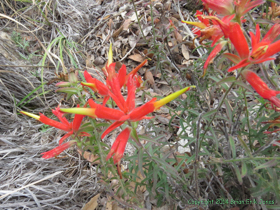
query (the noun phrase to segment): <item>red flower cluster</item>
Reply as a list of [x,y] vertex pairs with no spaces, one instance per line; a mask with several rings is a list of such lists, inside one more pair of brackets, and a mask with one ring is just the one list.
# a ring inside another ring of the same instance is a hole
[[[87,102],[90,108],[70,108],[60,109],[64,112],[89,116],[93,118],[97,118],[115,121],[105,130],[101,136],[102,139],[109,133],[126,122],[127,121],[133,121],[131,122],[139,121],[143,119],[152,119],[146,115],[156,110],[167,103],[173,100],[192,87],[187,87],[168,96],[158,101],[154,98],[140,107],[135,108],[135,92],[137,87],[139,87],[139,78],[136,74],[140,67],[144,65],[147,62],[145,61],[128,74],[126,74],[126,66],[124,65],[121,67],[118,73],[115,72],[115,62],[106,66],[107,73],[106,85],[90,76],[87,71],[83,72],[87,82],[81,84],[88,87],[102,95],[107,99],[103,101],[103,105],[95,103],[91,98]],[[108,160],[114,153],[114,163],[118,163],[118,168],[130,134],[131,129],[128,127],[120,133],[112,147],[110,152],[107,157]],[[105,107],[104,103],[111,97],[118,107],[118,109]],[[121,89],[123,86],[127,86],[127,95],[126,100],[122,94]]]
[[[200,43],[201,45],[203,40],[208,39],[212,41],[211,47],[218,43],[211,52],[204,65],[203,77],[206,74],[206,70],[208,66],[228,42],[229,49],[234,49],[236,53],[227,52],[222,54],[235,64],[227,71],[231,72],[237,69],[275,59],[273,56],[280,51],[280,40],[274,41],[280,34],[280,23],[275,23],[261,40],[261,33],[259,24],[256,25],[255,33],[249,32],[252,43],[248,43],[241,26],[243,21],[243,16],[250,10],[255,7],[264,3],[264,0],[202,0],[207,15],[203,15],[203,13],[199,11],[196,12],[197,17],[200,22],[181,21],[199,28],[192,31],[200,38]],[[269,101],[273,107],[276,106],[275,110],[279,111],[280,105],[280,99],[276,97],[280,92],[280,91],[270,89],[266,83],[255,73],[249,70],[243,69],[241,74],[260,96]],[[275,3],[273,3],[271,8],[273,17],[277,12]],[[216,12],[220,17],[214,15]],[[212,11],[208,12],[210,8]]]
[[84,117],[84,115],[78,115],[80,114],[75,115],[73,122],[70,123],[63,115],[65,114],[59,109],[61,108],[57,107],[56,109],[52,110],[53,114],[61,121],[59,122],[51,119],[40,113],[40,116],[30,113],[22,111],[21,112],[21,113],[40,121],[41,122],[45,124],[59,129],[67,132],[59,141],[59,146],[54,149],[44,153],[43,158],[47,159],[50,158],[54,157],[58,155],[63,151],[68,148],[76,142],[74,141],[68,142],[64,144],[62,144],[67,138],[74,134],[76,135],[83,136],[90,136],[89,134],[85,132],[81,132],[79,129],[82,121]]
[[[280,40],[273,42],[278,36],[280,32],[280,24],[278,23],[272,26],[265,36],[261,39],[260,27],[257,23],[256,28],[256,33],[250,32],[249,33],[251,37],[251,47],[250,47],[242,30],[240,25],[241,23],[241,17],[247,13],[251,9],[263,3],[263,0],[257,0],[253,1],[249,0],[225,0],[221,1],[207,0],[202,0],[206,7],[211,9],[224,17],[221,19],[210,14],[212,16],[203,16],[202,12],[197,11],[197,16],[200,22],[195,22],[181,21],[198,27],[201,29],[194,32],[201,37],[200,42],[206,39],[212,40],[212,46],[219,41],[219,42],[209,55],[204,65],[204,70],[203,77],[206,73],[206,70],[208,66],[222,49],[228,41],[220,39],[223,37],[229,39],[229,44],[233,45],[238,55],[231,53],[222,54],[235,64],[234,66],[228,69],[228,72],[253,64],[258,64],[270,60],[274,60],[273,55],[280,51]],[[255,74],[247,71],[243,73],[243,75],[256,91],[264,98],[268,100],[273,104],[280,108],[279,100],[276,96],[275,92],[267,87],[267,85]],[[252,77],[246,76],[248,75],[252,75]]]
[[[158,101],[154,98],[140,107],[135,107],[135,95],[136,89],[140,87],[142,81],[141,77],[137,75],[137,71],[148,61],[146,60],[129,73],[127,74],[126,66],[122,65],[118,72],[115,71],[115,63],[112,63],[112,48],[110,47],[108,62],[103,69],[102,69],[106,78],[106,84],[94,78],[86,71],[84,71],[84,75],[86,82],[81,82],[81,84],[84,88],[87,87],[104,97],[102,104],[95,103],[93,99],[89,99],[83,108],[78,107],[76,108],[57,108],[52,112],[59,118],[60,122],[55,121],[42,114],[39,116],[26,112],[21,112],[46,124],[68,132],[68,133],[63,136],[59,142],[59,146],[47,152],[43,153],[43,158],[49,158],[54,157],[72,145],[76,143],[76,141],[70,141],[64,144],[61,143],[67,138],[73,134],[81,136],[88,136],[88,134],[79,130],[82,121],[85,116],[88,116],[92,118],[97,118],[114,121],[103,133],[101,136],[102,139],[110,132],[123,124],[127,121],[135,122],[144,119],[152,119],[146,115],[156,110],[162,106],[173,100],[194,86],[187,87],[168,96]],[[117,164],[120,177],[120,162],[125,150],[126,145],[131,133],[131,129],[128,125],[118,136],[113,144],[111,149],[106,159],[107,160],[113,156],[114,163]],[[65,113],[74,113],[75,115],[73,122],[69,123],[63,115]],[[118,108],[110,108],[105,105],[110,98],[113,100]],[[127,96],[125,100],[122,91],[123,88],[127,88]]]

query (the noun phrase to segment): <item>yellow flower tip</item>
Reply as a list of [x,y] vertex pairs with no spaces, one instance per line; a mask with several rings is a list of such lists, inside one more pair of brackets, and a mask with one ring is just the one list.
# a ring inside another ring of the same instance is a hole
[[168,96],[158,101],[154,102],[154,104],[155,110],[166,104],[175,99],[185,92],[189,90],[191,88],[197,87],[195,86],[190,86],[188,87],[187,87],[176,92],[171,94]]
[[96,117],[95,113],[95,109],[93,108],[60,108],[61,111],[66,113],[70,113],[83,115],[92,117]]
[[204,23],[200,22],[194,22],[186,21],[182,21],[180,22],[186,23],[192,25],[193,25],[202,29],[206,28],[207,27]]
[[110,46],[108,54],[108,60],[107,65],[109,66],[112,62],[113,64],[113,56],[112,47],[112,43],[110,43]]
[[81,82],[82,85],[90,87],[96,88],[95,84],[91,83]]
[[37,120],[41,119],[40,118],[40,116],[27,112],[23,111],[20,111],[20,113],[21,113],[28,116],[33,118]]

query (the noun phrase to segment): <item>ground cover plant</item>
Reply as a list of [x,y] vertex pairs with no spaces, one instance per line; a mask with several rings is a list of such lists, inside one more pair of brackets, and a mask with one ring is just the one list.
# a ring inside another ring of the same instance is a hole
[[[109,14],[103,16],[98,22],[108,35],[106,36],[90,26],[79,39],[67,35],[64,27],[53,28],[57,36],[50,40],[47,47],[41,41],[42,53],[37,46],[29,56],[27,51],[32,45],[17,32],[12,33],[14,42],[20,50],[22,59],[29,60],[40,58],[38,71],[32,73],[39,84],[23,98],[13,97],[21,121],[28,120],[23,115],[29,116],[41,123],[35,133],[47,133],[54,127],[58,134],[52,145],[59,144],[48,150],[41,151],[42,159],[37,153],[33,156],[41,160],[61,162],[79,157],[85,164],[78,161],[70,164],[78,166],[76,172],[89,171],[94,174],[99,188],[91,191],[83,191],[83,185],[79,185],[80,192],[87,195],[86,199],[80,202],[82,206],[75,205],[71,200],[67,205],[56,198],[58,204],[52,204],[52,199],[38,200],[30,188],[28,192],[35,201],[25,205],[36,205],[40,208],[59,208],[114,209],[116,204],[122,208],[153,209],[280,209],[279,164],[279,117],[280,99],[276,96],[280,93],[279,86],[279,59],[280,43],[279,6],[275,3],[262,0],[234,0],[222,1],[205,0],[196,3],[198,7],[193,18],[186,10],[189,4],[178,1],[135,1],[122,3],[116,15]],[[12,205],[8,201],[27,196],[16,192],[29,187],[26,180],[24,188],[15,187],[14,191],[6,192],[12,184],[7,181],[1,188],[4,209]],[[57,6],[49,2],[29,2],[42,17],[43,28],[52,25],[47,11]],[[56,96],[64,99],[57,100],[43,110],[44,114],[34,108],[33,100],[41,100],[42,104],[50,99],[50,88],[54,89]],[[102,41],[97,50],[83,50],[85,40],[91,46],[95,37]],[[46,69],[49,61],[53,64],[55,79],[45,80]],[[4,10],[2,17],[18,24],[20,20],[9,17],[10,11]],[[65,26],[78,31],[85,26],[72,26],[69,21]],[[63,11],[58,1],[59,17],[64,17],[67,12]],[[101,8],[112,4],[101,1],[97,3]],[[5,149],[3,159],[10,154],[12,150]],[[120,23],[114,16],[119,16],[124,21]],[[2,180],[7,180],[7,173],[3,173]],[[56,171],[52,176],[58,176],[62,171]],[[72,199],[79,195],[73,191]],[[72,16],[86,19],[87,16]],[[25,3],[20,2],[23,11]],[[52,179],[48,176],[40,180]],[[36,125],[35,120],[28,123]]]

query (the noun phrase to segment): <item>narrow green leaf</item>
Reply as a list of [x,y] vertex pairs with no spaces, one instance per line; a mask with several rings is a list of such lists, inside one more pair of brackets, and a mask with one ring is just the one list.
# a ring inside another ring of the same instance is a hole
[[[31,101],[35,98],[44,94],[44,93],[41,93],[39,94],[35,96],[34,96],[27,101],[23,104],[20,105],[20,108],[22,106],[26,106],[24,105]],[[46,94],[52,91],[53,90],[49,90],[45,92],[45,94]]]
[[231,82],[237,81],[236,80],[235,76],[229,76],[231,77],[227,77],[222,79],[218,82],[215,84],[220,85],[224,83]]
[[243,182],[241,174],[238,166],[234,163],[233,162],[233,167],[235,171],[239,184],[242,185]]
[[228,113],[229,122],[232,122],[233,115],[232,112],[232,108],[228,100],[226,98],[224,101],[226,109],[227,115]]
[[275,160],[271,160],[267,162],[265,162],[265,163],[260,165],[255,168],[254,169],[254,170],[258,170],[261,169],[275,166],[278,162]]
[[236,156],[236,151],[235,142],[232,136],[229,136],[229,141],[232,153],[232,156],[235,160]]
[[137,150],[139,151],[138,154],[138,168],[142,176],[145,177],[143,169],[143,154],[144,152],[142,147],[141,149]]
[[35,92],[43,86],[41,85],[45,85],[47,83],[44,83],[42,84],[38,87],[33,90],[22,99],[16,106],[20,106],[25,100]]
[[238,139],[244,149],[247,154],[247,155],[251,157],[251,152],[247,145],[244,141],[241,136],[238,136]]
[[252,92],[254,92],[252,88],[243,82],[241,81],[235,81],[235,84],[243,87],[249,91]]
[[246,176],[247,174],[247,170],[248,172],[247,166],[244,160],[242,163],[242,165],[241,174],[242,178]]
[[201,116],[205,119],[210,116],[216,113],[217,112],[216,108],[215,110],[209,111],[202,115],[204,116]]

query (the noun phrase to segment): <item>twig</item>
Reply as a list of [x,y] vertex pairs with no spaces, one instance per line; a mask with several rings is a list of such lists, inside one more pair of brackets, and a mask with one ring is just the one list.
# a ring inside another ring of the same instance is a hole
[[[201,45],[199,43],[195,38],[193,34],[190,30],[188,26],[185,24],[183,24],[183,26],[186,30],[189,36],[193,39],[195,39],[195,42],[194,40],[196,47],[198,47]],[[181,20],[185,20],[184,19],[180,9],[179,0],[178,2],[178,6],[175,1],[176,0],[173,0],[175,5],[177,6],[178,12],[181,19]],[[205,52],[202,48],[198,48],[197,51],[200,57],[204,54],[205,54]]]

